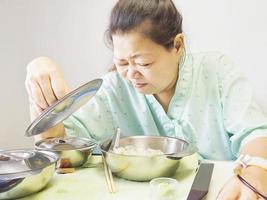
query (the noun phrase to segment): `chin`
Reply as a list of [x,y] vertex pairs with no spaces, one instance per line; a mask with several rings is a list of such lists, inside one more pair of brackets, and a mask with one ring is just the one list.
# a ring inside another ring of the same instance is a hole
[[140,93],[146,95],[150,95],[154,94],[154,92],[147,90],[136,88],[135,89]]

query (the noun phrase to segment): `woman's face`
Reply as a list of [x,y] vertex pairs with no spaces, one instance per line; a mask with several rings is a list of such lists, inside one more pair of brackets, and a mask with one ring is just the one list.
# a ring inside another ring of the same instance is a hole
[[143,36],[137,32],[132,32],[125,34],[116,34],[112,36],[113,40],[114,54],[114,62],[116,66],[118,72],[121,76],[129,81],[140,93],[147,94],[160,94],[168,91],[172,91],[175,87],[178,75],[178,65],[181,52],[174,48],[167,50],[162,46]]

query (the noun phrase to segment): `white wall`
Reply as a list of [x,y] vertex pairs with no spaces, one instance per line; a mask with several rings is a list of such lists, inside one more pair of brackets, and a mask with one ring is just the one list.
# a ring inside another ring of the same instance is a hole
[[[24,138],[24,132],[29,124],[27,96],[24,88],[25,70],[26,64],[32,59],[38,56],[43,55],[50,57],[57,61],[62,67],[65,72],[67,80],[73,88],[87,81],[99,76],[106,71],[111,60],[111,51],[104,45],[103,33],[107,25],[110,9],[116,0],[8,0],[0,0],[0,89],[1,93],[0,108],[1,112],[0,119],[0,148],[19,148],[32,146],[32,138]],[[230,56],[237,64],[241,66],[248,75],[255,88],[255,92],[259,103],[267,112],[267,104],[264,99],[267,95],[267,81],[265,77],[267,64],[267,28],[266,24],[267,14],[264,10],[267,6],[267,2],[263,0],[246,1],[238,0],[226,0],[222,1],[206,0],[175,0],[184,17],[185,31],[190,52],[201,51],[221,51]]]
[[24,132],[30,122],[29,118],[27,96],[24,87],[24,82],[26,73],[25,69],[28,62],[34,58],[42,55],[50,57],[57,61],[64,71],[67,79],[71,86],[74,88],[83,83],[99,76],[107,70],[111,60],[111,51],[105,46],[103,36],[109,16],[110,10],[114,1],[106,0],[104,4],[97,0],[0,0],[0,89],[1,93],[0,108],[1,112],[0,119],[0,148],[15,148],[30,147],[33,143],[32,138],[28,138],[24,137]]

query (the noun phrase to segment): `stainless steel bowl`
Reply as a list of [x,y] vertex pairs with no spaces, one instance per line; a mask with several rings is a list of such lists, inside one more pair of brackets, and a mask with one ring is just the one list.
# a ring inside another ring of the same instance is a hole
[[187,142],[183,140],[176,138],[171,137],[151,136],[131,136],[127,137],[120,138],[119,145],[121,147],[125,147],[129,145],[146,150],[148,148],[162,151],[163,155],[146,156],[140,155],[129,155],[117,154],[108,150],[111,143],[111,139],[106,141],[99,146],[111,170],[114,174],[118,176],[129,180],[140,181],[148,181],[154,178],[159,177],[166,177],[174,175],[179,165],[181,158],[191,155],[197,151],[196,147],[191,145]]
[[21,150],[16,150],[0,151],[0,199],[13,199],[27,196],[40,190],[44,188],[48,183],[53,176],[55,172],[55,168],[58,157],[54,154],[50,152],[39,152],[35,150],[19,149]]
[[36,150],[41,150],[50,151],[56,153],[59,157],[59,161],[58,166],[61,167],[78,167],[84,164],[92,154],[92,150],[96,145],[96,144],[88,139],[84,138],[72,137],[65,137],[61,138],[49,138],[42,140],[38,141],[35,145]]

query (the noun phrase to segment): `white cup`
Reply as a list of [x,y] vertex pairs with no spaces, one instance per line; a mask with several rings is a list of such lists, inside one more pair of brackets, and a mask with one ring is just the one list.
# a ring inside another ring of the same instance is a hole
[[150,196],[151,200],[177,200],[178,196],[179,183],[178,182],[176,179],[164,177],[159,177],[161,178],[156,178],[151,180],[150,183]]

